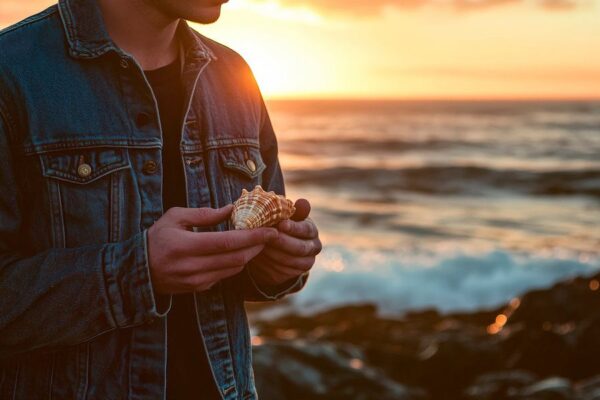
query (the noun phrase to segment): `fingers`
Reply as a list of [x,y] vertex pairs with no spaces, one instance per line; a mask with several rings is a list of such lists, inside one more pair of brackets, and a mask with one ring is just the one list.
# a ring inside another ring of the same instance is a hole
[[311,210],[311,207],[309,201],[305,199],[302,198],[295,201],[294,208],[295,206],[296,210],[294,214],[291,218],[291,220],[296,221],[301,221],[307,218]]
[[183,280],[179,279],[176,285],[172,285],[171,294],[195,292],[203,291],[209,289],[221,280],[228,278],[242,272],[244,267],[236,267],[210,271],[202,274],[190,275]]
[[224,253],[198,257],[189,257],[174,273],[184,276],[192,276],[204,274],[210,272],[221,271],[226,274],[225,270],[243,268],[249,261],[255,257],[264,249],[265,245],[263,244]]
[[322,249],[322,245],[319,239],[315,238],[311,240],[300,239],[280,232],[277,238],[269,242],[269,247],[273,247],[287,254],[300,257],[311,256],[316,256]]
[[180,254],[194,255],[217,254],[234,251],[245,248],[264,244],[277,238],[279,232],[274,228],[255,228],[257,229],[228,231],[218,232],[182,232],[181,239],[176,245],[177,247],[176,252]]
[[311,269],[315,261],[315,256],[293,256],[273,247],[266,247],[260,255],[261,262],[268,264],[274,268],[278,269],[283,268],[289,273],[297,275],[301,272],[305,272]]
[[233,209],[233,205],[231,204],[217,209],[207,208],[192,208],[174,207],[169,209],[165,214],[170,222],[174,225],[185,227],[213,226],[227,219],[230,215]]
[[313,239],[318,237],[318,230],[316,226],[313,221],[309,218],[305,219],[305,220],[298,222],[290,220],[285,220],[280,222],[277,227],[280,231],[285,233],[291,236],[304,239]]

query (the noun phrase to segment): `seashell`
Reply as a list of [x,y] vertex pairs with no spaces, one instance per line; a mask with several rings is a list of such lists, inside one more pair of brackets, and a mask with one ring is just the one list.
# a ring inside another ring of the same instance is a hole
[[287,199],[283,196],[275,194],[273,191],[266,192],[258,185],[251,191],[242,188],[242,193],[239,199],[235,202],[231,217],[231,221],[236,230],[241,229],[249,229],[267,226],[272,226],[285,219],[289,219],[295,213],[295,208],[291,200]]

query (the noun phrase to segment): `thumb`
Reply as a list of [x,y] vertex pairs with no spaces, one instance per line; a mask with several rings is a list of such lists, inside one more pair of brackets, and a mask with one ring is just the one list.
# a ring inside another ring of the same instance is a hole
[[174,224],[184,227],[204,227],[216,225],[229,217],[233,209],[233,205],[231,204],[216,209],[210,208],[174,208],[169,210]]
[[290,219],[294,221],[301,221],[305,220],[308,216],[311,210],[311,206],[308,200],[301,198],[296,201],[294,206],[296,210],[292,217]]

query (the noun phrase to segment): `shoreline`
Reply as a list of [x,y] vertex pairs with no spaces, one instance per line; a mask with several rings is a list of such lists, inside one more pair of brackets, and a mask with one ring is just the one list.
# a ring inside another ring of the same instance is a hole
[[257,334],[252,338],[257,384],[263,399],[418,399],[599,399],[600,392],[600,273],[591,277],[570,279],[557,283],[548,289],[534,290],[496,309],[484,311],[441,314],[433,309],[408,313],[398,320],[379,316],[375,306],[370,304],[340,307],[308,317],[289,315],[273,320],[254,321],[253,326]]

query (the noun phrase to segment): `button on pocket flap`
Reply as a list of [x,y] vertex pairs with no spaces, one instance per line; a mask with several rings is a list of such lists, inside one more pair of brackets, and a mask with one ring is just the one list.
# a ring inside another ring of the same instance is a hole
[[44,176],[78,184],[86,184],[92,182],[101,177],[116,171],[130,167],[124,148],[95,148],[93,149],[81,149],[47,153],[41,155],[43,174]]
[[266,167],[262,159],[259,149],[251,146],[237,146],[233,147],[228,147],[219,149],[219,155],[223,166],[230,170],[238,172],[250,178],[255,178],[261,174]]

